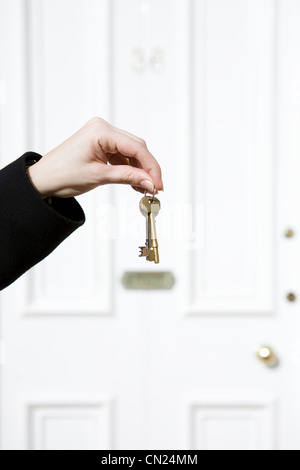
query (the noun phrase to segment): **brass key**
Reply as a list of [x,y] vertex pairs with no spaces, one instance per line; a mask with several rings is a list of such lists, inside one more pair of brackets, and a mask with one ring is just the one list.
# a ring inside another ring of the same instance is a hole
[[146,244],[144,247],[140,247],[140,257],[146,257],[147,260],[152,262],[159,263],[159,257],[155,218],[160,210],[160,201],[156,197],[152,196],[144,196],[140,202],[140,210],[142,214],[146,217]]

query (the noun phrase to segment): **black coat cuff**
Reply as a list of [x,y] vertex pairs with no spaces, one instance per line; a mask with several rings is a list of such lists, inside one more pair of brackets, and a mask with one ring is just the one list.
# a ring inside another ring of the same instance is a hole
[[50,254],[60,243],[85,222],[85,216],[81,207],[74,198],[51,198],[51,206],[45,200],[41,199],[29,180],[26,170],[27,166],[41,159],[41,155],[29,151],[0,171],[0,290],[6,287],[26,271]]

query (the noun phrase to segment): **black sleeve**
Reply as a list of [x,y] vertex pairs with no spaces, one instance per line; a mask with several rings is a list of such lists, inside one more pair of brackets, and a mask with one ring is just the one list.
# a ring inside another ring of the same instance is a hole
[[27,164],[34,160],[41,160],[41,156],[32,152],[28,152],[18,159],[0,171],[0,290],[6,287],[33,266],[50,254],[60,243],[85,222],[85,216],[81,207],[74,198],[52,198],[51,205],[45,200],[41,199],[29,180],[26,171]]

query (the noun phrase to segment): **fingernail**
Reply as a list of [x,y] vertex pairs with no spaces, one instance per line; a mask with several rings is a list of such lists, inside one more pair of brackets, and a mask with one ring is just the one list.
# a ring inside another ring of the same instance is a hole
[[149,192],[153,192],[154,190],[154,186],[152,182],[148,180],[143,180],[142,182],[141,180],[140,186],[145,189],[149,191]]

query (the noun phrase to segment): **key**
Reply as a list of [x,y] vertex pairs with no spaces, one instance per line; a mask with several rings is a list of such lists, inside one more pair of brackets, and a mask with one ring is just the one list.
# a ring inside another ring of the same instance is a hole
[[146,257],[147,260],[149,260],[149,253],[151,246],[151,226],[150,228],[151,221],[150,223],[151,203],[150,204],[151,197],[149,196],[145,196],[140,202],[140,212],[145,216],[146,220],[146,243],[144,247],[140,247],[141,253],[140,252],[140,257]]
[[146,220],[146,243],[144,247],[140,247],[140,257],[146,257],[147,260],[152,262],[153,260],[156,264],[159,263],[158,243],[157,239],[155,218],[160,210],[160,201],[156,198],[152,196],[145,196],[140,202],[140,209],[141,213],[145,216]]
[[140,202],[140,210],[142,214],[146,217],[146,246],[140,248],[141,252],[139,256],[144,257],[149,261],[154,261],[156,264],[159,263],[158,242],[157,241],[156,229],[155,216],[159,213],[160,209],[160,201],[156,198],[152,196],[145,196]]

